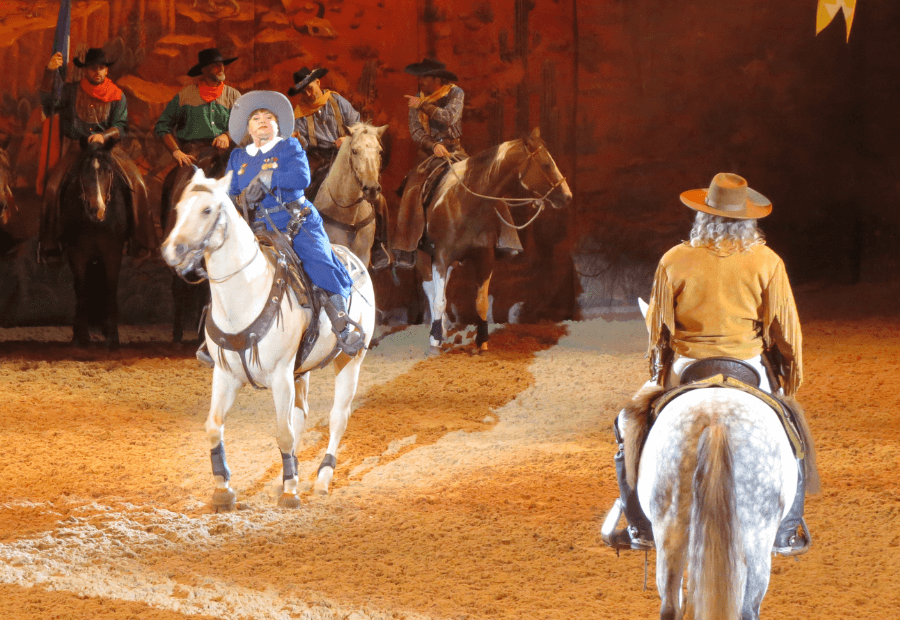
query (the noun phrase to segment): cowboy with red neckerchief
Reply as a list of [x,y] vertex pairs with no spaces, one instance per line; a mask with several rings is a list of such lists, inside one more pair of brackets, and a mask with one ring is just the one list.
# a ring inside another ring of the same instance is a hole
[[233,104],[241,95],[235,88],[225,84],[225,67],[235,61],[236,57],[224,58],[217,48],[200,50],[197,63],[187,72],[187,76],[200,78],[197,83],[185,87],[168,103],[154,128],[154,132],[163,142],[181,168],[191,170],[191,165],[197,162],[197,153],[203,148],[212,146],[218,149],[226,160],[232,144],[228,131],[230,115]]
[[658,263],[646,316],[649,338],[650,379],[618,417],[615,428],[619,451],[615,458],[621,501],[629,527],[613,531],[606,542],[615,549],[652,549],[652,528],[638,501],[636,489],[629,483],[626,471],[627,452],[642,443],[642,437],[629,436],[648,424],[649,408],[662,391],[723,373],[770,395],[781,402],[804,447],[805,459],[798,458],[798,485],[794,501],[784,515],[775,539],[773,553],[795,556],[808,550],[809,540],[802,520],[806,490],[813,492],[818,488],[812,442],[802,410],[793,398],[802,382],[802,335],[795,302],[782,259],[768,247],[756,221],[772,213],[771,201],[748,186],[746,180],[735,173],[718,173],[707,188],[682,192],[681,201],[696,212],[689,240],[670,249]]
[[[58,70],[63,65],[63,56],[59,51],[51,57],[46,67],[40,89],[40,98],[45,110],[59,110],[61,133],[72,142],[77,141],[82,149],[99,145],[110,150],[116,171],[126,180],[131,190],[129,197],[134,226],[130,246],[131,256],[148,257],[159,245],[157,228],[149,208],[146,185],[138,168],[119,143],[124,136],[127,125],[127,107],[125,95],[108,77],[108,69],[116,61],[108,61],[103,50],[99,48],[89,48],[83,61],[77,58],[73,60],[75,66],[84,70],[84,76],[80,81],[63,84],[61,90],[57,89],[60,78]],[[81,150],[70,144],[47,178],[40,229],[38,259],[43,260],[60,255],[58,221],[59,187]]]

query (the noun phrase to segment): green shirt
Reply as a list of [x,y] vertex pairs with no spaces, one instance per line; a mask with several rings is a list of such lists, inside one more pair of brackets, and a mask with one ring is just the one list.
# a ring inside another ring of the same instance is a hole
[[236,89],[226,85],[218,98],[210,102],[205,102],[200,96],[197,85],[192,85],[185,88],[168,103],[154,129],[154,133],[161,137],[169,133],[173,134],[180,140],[210,140],[227,131],[232,105],[241,95]]

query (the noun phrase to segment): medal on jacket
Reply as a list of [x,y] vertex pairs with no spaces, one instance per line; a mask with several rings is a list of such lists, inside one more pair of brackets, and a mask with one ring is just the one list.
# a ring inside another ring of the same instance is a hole
[[278,167],[277,160],[279,159],[276,157],[272,157],[264,160],[264,162],[261,168],[262,170],[277,169]]
[[237,175],[242,175],[245,171],[246,166],[247,168],[247,163],[243,163],[245,164],[242,164],[239,170],[237,171]]

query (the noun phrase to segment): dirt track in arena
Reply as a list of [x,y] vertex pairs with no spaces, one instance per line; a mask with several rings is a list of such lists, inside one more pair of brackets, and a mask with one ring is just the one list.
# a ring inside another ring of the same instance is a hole
[[[273,487],[281,472],[268,392],[243,391],[226,424],[226,446],[241,510],[222,515],[211,514],[208,449],[203,428],[208,403],[210,372],[196,365],[190,348],[163,344],[164,327],[122,330],[128,344],[118,353],[73,349],[61,343],[71,332],[44,330],[45,343],[23,342],[35,333],[5,329],[0,391],[0,618],[17,619],[338,618],[342,619],[523,618],[653,618],[659,613],[651,554],[648,591],[643,592],[643,554],[616,555],[599,542],[599,522],[616,495],[611,428],[612,417],[645,376],[641,322],[600,320],[562,325],[510,326],[493,332],[490,352],[477,357],[464,345],[437,359],[422,360],[426,329],[417,327],[389,336],[367,357],[330,497],[304,496],[304,507],[290,512],[274,507]],[[818,444],[823,493],[808,499],[807,519],[815,537],[813,549],[798,562],[776,557],[762,616],[786,618],[896,618],[900,603],[900,489],[895,479],[900,460],[900,326],[885,294],[858,309],[838,305],[875,291],[856,288],[812,292],[799,298],[804,323],[806,380],[801,391]],[[311,378],[312,418],[301,456],[301,476],[308,490],[328,437],[322,420],[330,406],[331,384],[327,370]]]

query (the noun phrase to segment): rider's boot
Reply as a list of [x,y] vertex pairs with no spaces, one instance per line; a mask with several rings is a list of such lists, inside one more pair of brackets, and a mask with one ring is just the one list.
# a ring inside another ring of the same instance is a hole
[[346,301],[340,293],[328,295],[327,300],[324,304],[324,309],[332,325],[333,332],[337,335],[339,348],[346,354],[352,357],[365,347],[365,334],[359,329],[353,329],[353,325],[346,312]]
[[202,343],[196,352],[195,356],[198,361],[203,365],[209,368],[214,368],[214,361],[208,349],[207,343],[205,338]]
[[805,481],[803,461],[798,459],[798,480],[796,493],[792,506],[782,520],[774,542],[773,553],[788,556],[800,555],[808,551],[811,540],[803,518],[805,502]]
[[612,532],[609,538],[609,545],[615,549],[627,549],[646,550],[653,549],[653,537],[651,524],[640,505],[636,490],[629,485],[627,481],[623,444],[620,442],[619,450],[614,458],[621,500],[624,507],[624,513],[628,526]]
[[386,249],[386,243],[385,224],[384,217],[376,207],[375,212],[375,218],[376,226],[372,249],[370,257],[370,263],[373,271],[377,271],[385,268],[390,265],[390,257]]

